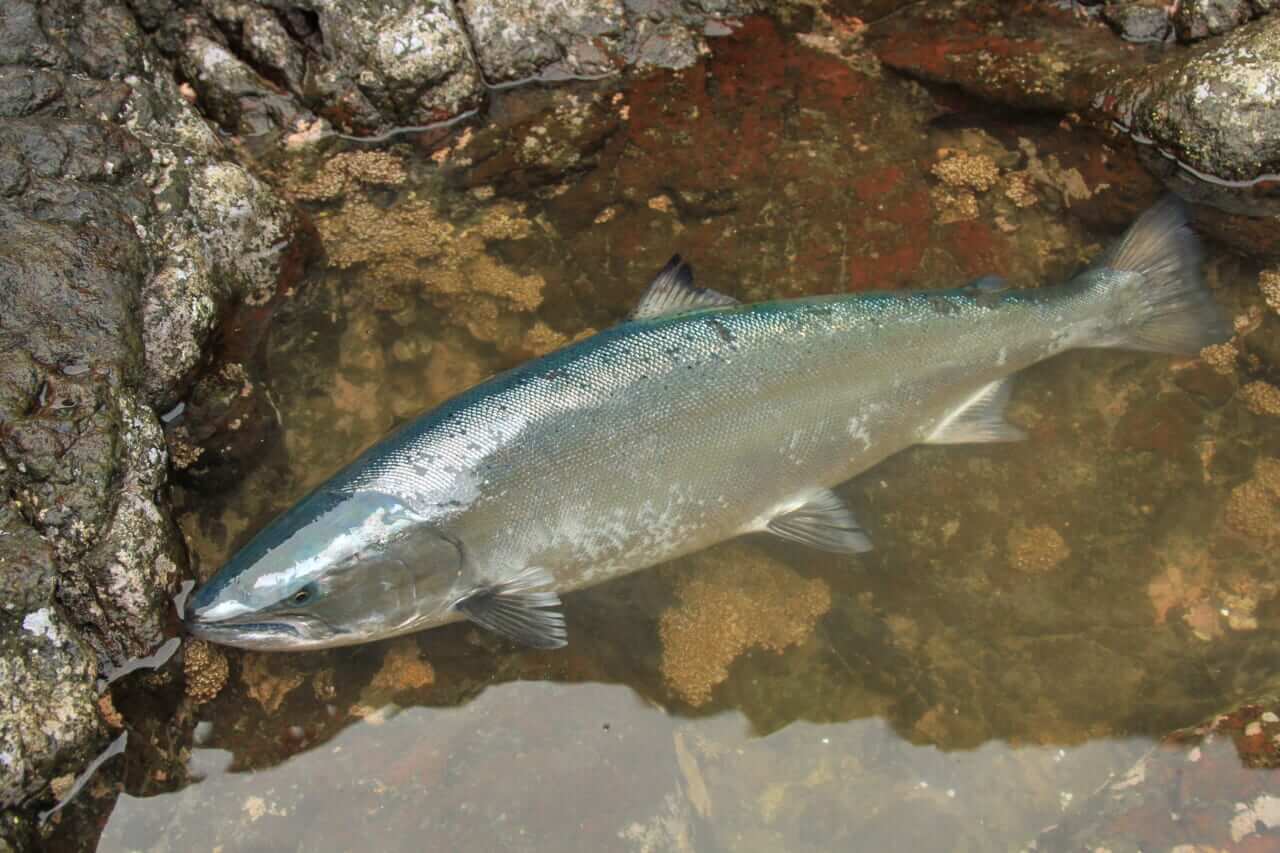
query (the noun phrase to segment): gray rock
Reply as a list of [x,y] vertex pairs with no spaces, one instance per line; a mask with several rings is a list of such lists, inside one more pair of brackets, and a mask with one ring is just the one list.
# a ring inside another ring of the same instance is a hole
[[1225,33],[1254,18],[1268,13],[1278,6],[1277,0],[1183,0],[1178,5],[1173,19],[1179,40],[1191,41]]
[[[168,458],[155,409],[181,399],[197,375],[212,331],[236,300],[275,290],[295,227],[291,210],[266,187],[230,160],[220,141],[176,88],[173,68],[146,45],[133,15],[123,5],[97,0],[48,0],[38,6],[13,0],[0,15],[0,133],[0,397],[0,491],[10,503],[0,505],[0,764],[0,810],[49,804],[51,778],[75,773],[103,744],[93,683],[98,672],[150,651],[163,639],[170,600],[185,566],[185,553],[167,503]],[[8,844],[23,848],[22,821],[7,811],[0,827]]]
[[9,808],[38,793],[51,778],[90,758],[103,739],[92,684],[94,666],[91,652],[83,648],[55,602],[56,568],[49,548],[12,507],[0,506],[0,683],[6,686],[0,697],[0,808]]
[[1128,41],[1141,43],[1148,42],[1163,42],[1172,33],[1172,27],[1168,10],[1161,0],[1119,0],[1119,2],[1109,2],[1104,6],[1103,16],[1116,32]]
[[460,0],[458,7],[466,23],[478,61],[490,83],[534,77],[552,65],[575,76],[589,76],[609,73],[619,67],[626,21],[622,0]]
[[183,41],[179,55],[179,65],[183,74],[194,86],[208,115],[229,131],[248,136],[262,134],[277,128],[289,128],[312,119],[311,114],[300,107],[294,99],[280,92],[239,57],[213,33],[202,26],[198,18],[188,18],[190,31]]
[[307,66],[307,102],[337,126],[352,129],[371,129],[399,125],[421,125],[452,116],[479,105],[484,90],[471,57],[466,35],[447,4],[441,0],[374,2],[370,0],[306,0],[298,5],[317,13],[324,46]]
[[1274,107],[1280,97],[1280,17],[1268,17],[1241,28],[1218,42],[1193,51],[1174,54],[1168,61],[1104,92],[1098,103],[1135,134],[1199,173],[1230,181],[1248,181],[1262,175],[1280,173],[1280,112]]
[[651,67],[678,69],[690,66],[698,60],[704,47],[703,39],[688,28],[674,21],[659,22],[639,21],[635,25],[632,35],[634,47],[629,53],[631,63],[640,68]]
[[304,0],[286,5],[278,0],[198,0],[177,13],[162,0],[133,0],[136,11],[162,51],[173,57],[197,93],[201,110],[230,132],[249,136],[271,130],[290,132],[319,116],[342,131],[361,134],[436,123],[481,105],[489,85],[532,79],[554,80],[608,74],[628,65],[682,68],[705,52],[705,28],[723,19],[748,14],[758,7],[756,0],[396,0]]

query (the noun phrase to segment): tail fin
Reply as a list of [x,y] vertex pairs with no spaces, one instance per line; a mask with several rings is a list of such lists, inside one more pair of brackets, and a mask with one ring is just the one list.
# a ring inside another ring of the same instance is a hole
[[[1117,325],[1105,345],[1121,348],[1179,354],[1195,354],[1205,346],[1227,340],[1232,332],[1225,316],[1212,299],[1200,276],[1202,253],[1199,241],[1189,225],[1185,205],[1172,194],[1144,212],[1092,271],[1108,279]],[[1137,273],[1116,277],[1113,273]]]

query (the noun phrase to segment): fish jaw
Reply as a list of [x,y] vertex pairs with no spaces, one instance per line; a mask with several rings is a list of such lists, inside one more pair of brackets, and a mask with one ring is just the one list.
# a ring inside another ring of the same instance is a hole
[[192,615],[184,620],[184,627],[189,635],[196,639],[233,647],[262,651],[297,650],[320,648],[321,644],[308,643],[294,626],[281,622],[264,622],[227,623],[211,622]]

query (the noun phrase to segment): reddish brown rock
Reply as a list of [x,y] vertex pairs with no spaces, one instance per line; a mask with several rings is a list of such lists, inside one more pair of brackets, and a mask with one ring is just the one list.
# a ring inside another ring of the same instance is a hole
[[888,67],[928,81],[955,85],[984,100],[1017,108],[1061,112],[1087,109],[1095,92],[1142,56],[1139,49],[1120,40],[1102,25],[1076,19],[1069,11],[1038,3],[995,4],[931,2],[888,20],[874,46],[878,56]]

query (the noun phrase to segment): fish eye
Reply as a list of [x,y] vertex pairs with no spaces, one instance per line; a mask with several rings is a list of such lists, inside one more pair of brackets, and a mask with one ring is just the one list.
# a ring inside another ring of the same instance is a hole
[[298,605],[304,604],[310,599],[311,595],[308,589],[304,588],[299,590],[292,595],[291,600],[293,604]]

